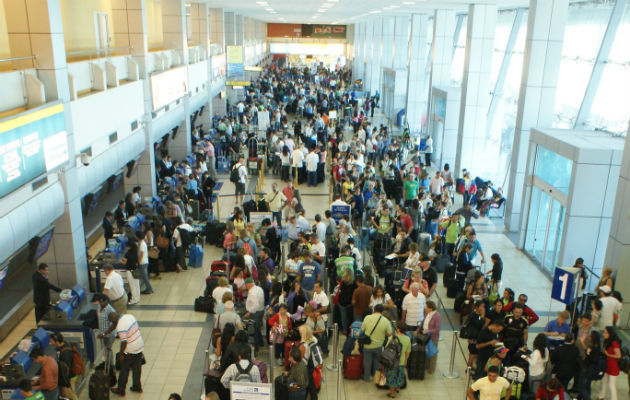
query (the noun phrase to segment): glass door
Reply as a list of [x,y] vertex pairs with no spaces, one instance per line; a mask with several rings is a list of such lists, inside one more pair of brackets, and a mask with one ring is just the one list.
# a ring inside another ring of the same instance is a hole
[[538,261],[545,268],[552,272],[557,263],[558,255],[558,248],[561,242],[563,224],[565,207],[559,200],[540,188],[534,186],[532,189],[524,248],[527,253]]

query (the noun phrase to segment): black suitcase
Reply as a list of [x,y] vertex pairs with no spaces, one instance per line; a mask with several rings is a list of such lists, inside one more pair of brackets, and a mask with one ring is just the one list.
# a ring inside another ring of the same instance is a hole
[[449,298],[453,298],[453,299],[457,297],[458,293],[460,293],[460,291],[458,285],[453,284],[447,288],[447,297]]
[[217,221],[210,222],[206,223],[206,241],[208,244],[212,244],[220,246],[222,245],[222,237],[226,227],[225,223],[221,223]]
[[451,264],[449,257],[446,255],[438,255],[436,258],[435,267],[437,272],[439,273],[443,273]]
[[443,281],[444,287],[448,288],[456,284],[456,267],[453,265],[449,265],[444,271],[443,277]]
[[409,379],[420,380],[424,380],[426,362],[425,359],[425,345],[416,342],[412,344],[411,351],[409,357],[407,366]]
[[[249,200],[243,204],[243,211],[247,219],[248,220],[249,220],[250,212],[256,212],[257,210],[257,205],[255,201],[253,200]],[[238,231],[237,234],[239,233]]]
[[195,299],[194,306],[194,311],[198,312],[213,313],[214,313],[214,298],[210,297],[200,296]]
[[110,389],[116,385],[116,374],[110,365],[112,354],[106,347],[105,352],[105,359],[106,361],[98,365],[93,373],[90,377],[88,384],[89,400],[109,400],[110,396]]
[[264,199],[259,199],[258,202],[257,210],[260,212],[269,212],[269,207],[267,203]]

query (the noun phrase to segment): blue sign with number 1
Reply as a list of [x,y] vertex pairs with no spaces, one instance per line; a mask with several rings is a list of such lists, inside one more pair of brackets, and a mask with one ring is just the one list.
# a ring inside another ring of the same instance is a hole
[[576,287],[578,280],[578,268],[571,268],[557,267],[555,270],[552,287],[552,291],[551,295],[552,299],[556,300],[565,304],[571,304],[574,302],[576,295]]

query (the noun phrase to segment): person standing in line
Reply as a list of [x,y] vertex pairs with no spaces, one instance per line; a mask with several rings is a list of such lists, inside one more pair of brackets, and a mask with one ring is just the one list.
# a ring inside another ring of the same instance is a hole
[[618,362],[621,357],[620,342],[614,328],[611,326],[604,327],[603,336],[604,341],[603,346],[603,352],[606,357],[607,363],[606,372],[601,382],[598,399],[605,399],[607,388],[610,390],[610,396],[611,400],[617,400],[617,391],[616,380],[620,373],[619,363]]
[[277,183],[273,182],[272,185],[272,192],[268,193],[265,199],[269,206],[269,210],[272,214],[272,220],[276,221],[278,228],[282,228],[282,210],[286,205],[287,198],[283,193],[279,191],[277,187]]
[[263,346],[263,339],[261,331],[265,307],[265,298],[263,289],[259,286],[255,285],[254,280],[250,277],[245,280],[245,285],[247,289],[246,308],[246,313],[243,319],[253,319],[254,323],[255,357],[260,346]]
[[133,276],[133,271],[138,268],[138,255],[139,257],[137,241],[133,240],[129,240],[127,243],[127,251],[125,255],[120,261],[126,266],[127,281],[130,287],[131,299],[129,299],[129,305],[133,305],[139,303],[140,299],[140,281]]
[[58,365],[56,360],[48,355],[44,355],[41,348],[37,347],[31,351],[30,358],[36,363],[41,364],[41,368],[38,379],[33,386],[33,389],[37,390],[41,390],[44,400],[58,400],[59,395],[58,378]]
[[35,313],[36,323],[38,323],[50,309],[50,290],[54,290],[58,293],[61,292],[61,289],[51,284],[48,279],[49,273],[49,269],[48,265],[44,263],[39,263],[37,270],[32,276],[33,292],[33,300],[35,304]]
[[110,211],[106,211],[105,215],[102,222],[102,228],[104,232],[105,246],[106,249],[108,246],[108,241],[114,237],[113,217],[113,213]]
[[207,162],[209,175],[212,180],[216,182],[217,180],[215,147],[209,139],[206,139],[205,142],[204,149],[206,153],[207,158]]
[[139,244],[138,251],[139,266],[138,267],[140,270],[142,283],[144,284],[144,290],[140,293],[145,295],[153,293],[153,289],[150,282],[148,269],[149,265],[148,247],[145,238],[145,232],[138,232],[136,236]]
[[392,335],[392,324],[387,318],[382,315],[384,308],[382,304],[379,304],[374,307],[374,313],[364,318],[361,329],[370,339],[370,343],[364,344],[363,349],[363,377],[364,381],[370,382],[372,374],[381,370],[381,366],[379,362],[379,358],[383,350],[383,345],[386,338]]
[[247,184],[248,176],[247,169],[245,164],[245,160],[243,155],[239,155],[237,162],[232,168],[237,170],[238,174],[238,179],[235,183],[235,204],[242,206]]
[[433,141],[432,136],[428,136],[425,143],[425,165],[427,168],[431,166],[431,158],[433,151]]
[[127,311],[127,295],[124,286],[124,282],[120,274],[116,272],[111,264],[107,264],[103,267],[106,277],[105,284],[103,290],[103,294],[107,296],[111,305],[119,315],[125,314]]
[[121,366],[118,378],[118,386],[111,389],[111,392],[121,397],[125,396],[126,387],[130,370],[132,374],[132,382],[131,391],[137,393],[143,393],[141,382],[141,378],[142,366],[145,362],[143,353],[144,347],[144,342],[141,334],[139,325],[135,317],[130,314],[119,315],[115,313],[110,313],[109,318],[110,322],[116,325],[116,332],[121,342],[117,360]]
[[312,146],[305,160],[306,164],[307,176],[307,186],[311,186],[316,187],[317,185],[317,169],[319,161],[319,157],[315,151],[315,147]]
[[420,285],[415,281],[410,287],[410,292],[403,298],[402,307],[402,314],[401,319],[405,324],[405,332],[411,331],[412,332],[416,330],[420,323],[422,323],[424,319],[424,312],[426,304],[426,299],[424,294],[420,293]]
[[499,368],[493,365],[488,368],[487,376],[476,380],[466,391],[469,400],[476,400],[475,392],[479,391],[479,400],[494,400],[501,399],[502,390],[506,390],[505,400],[509,400],[511,396],[511,384],[503,377],[499,376]]

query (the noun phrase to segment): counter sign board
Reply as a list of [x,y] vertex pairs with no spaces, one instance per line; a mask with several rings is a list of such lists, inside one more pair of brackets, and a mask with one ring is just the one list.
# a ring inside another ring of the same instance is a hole
[[272,400],[272,385],[268,383],[253,383],[232,381],[230,384],[230,396],[231,400]]
[[351,209],[350,205],[331,205],[331,211],[332,217],[335,221],[338,224],[341,219],[342,219],[344,215],[346,215],[350,216]]
[[7,195],[30,181],[63,164],[68,161],[68,150],[63,104],[57,104],[0,122],[0,197]]
[[556,300],[565,304],[572,304],[575,300],[579,288],[578,284],[579,280],[580,268],[570,268],[558,266],[555,270],[552,285],[552,291],[551,295],[552,299]]

